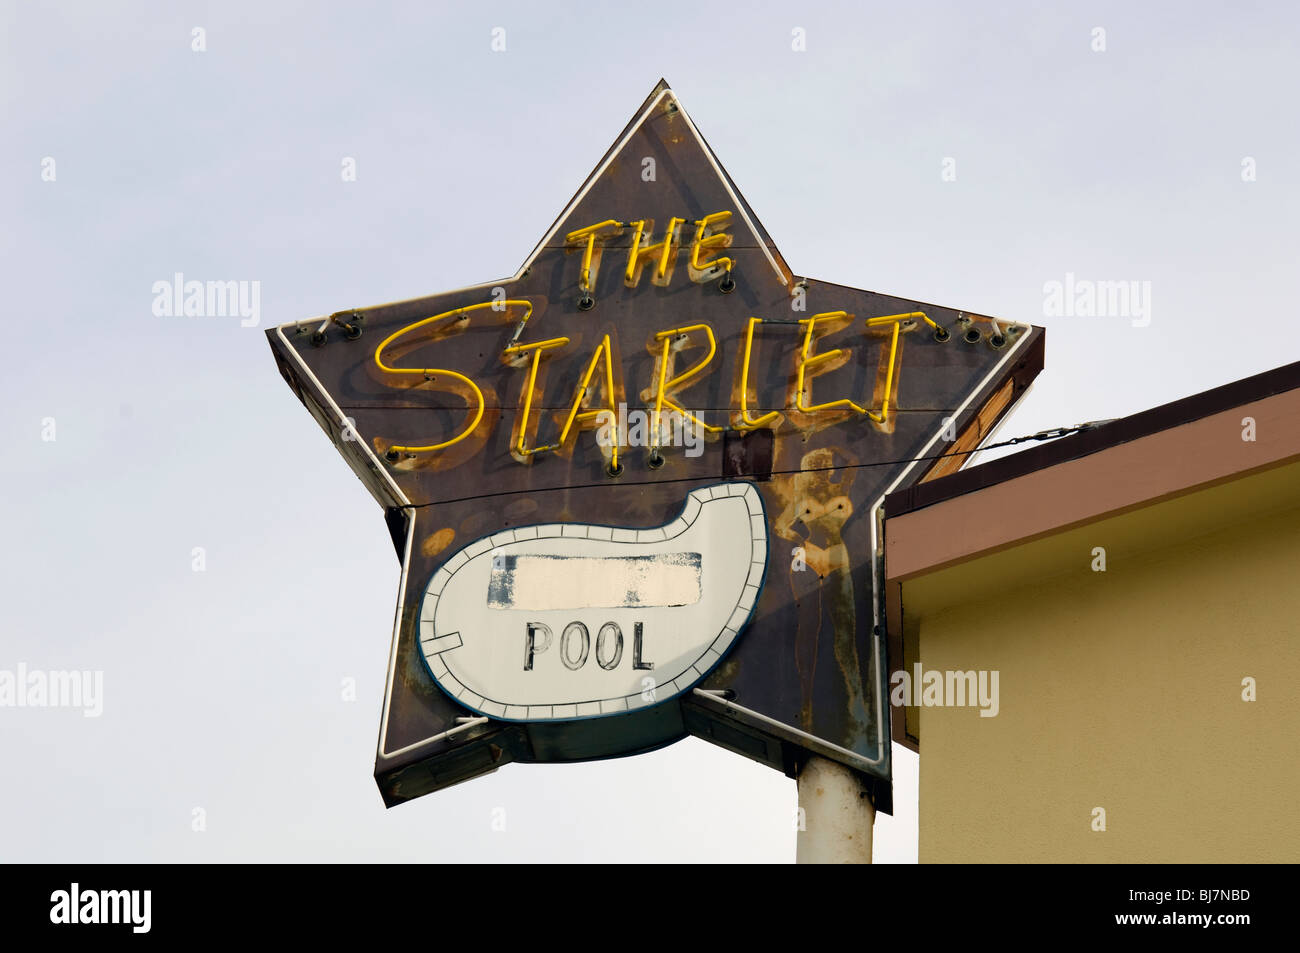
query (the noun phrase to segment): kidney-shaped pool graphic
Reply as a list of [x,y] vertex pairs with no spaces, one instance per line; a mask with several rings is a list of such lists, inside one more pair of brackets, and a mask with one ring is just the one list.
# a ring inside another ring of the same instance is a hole
[[420,651],[439,686],[468,709],[505,721],[569,720],[623,713],[669,700],[696,685],[721,659],[750,618],[762,587],[767,558],[767,525],[761,497],[752,482],[730,482],[697,489],[688,494],[680,516],[665,526],[639,530],[567,522],[519,527],[477,540],[452,555],[432,576],[422,599],[419,622]]

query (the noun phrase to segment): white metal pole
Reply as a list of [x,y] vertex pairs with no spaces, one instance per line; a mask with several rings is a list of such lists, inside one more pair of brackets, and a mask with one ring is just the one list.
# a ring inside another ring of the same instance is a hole
[[872,863],[872,834],[875,812],[869,793],[853,771],[835,762],[814,755],[804,766],[797,780],[801,823],[797,835],[796,862],[800,864],[825,863]]

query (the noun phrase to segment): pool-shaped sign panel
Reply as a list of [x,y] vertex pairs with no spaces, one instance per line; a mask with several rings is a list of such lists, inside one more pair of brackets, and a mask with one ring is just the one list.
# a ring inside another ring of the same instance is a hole
[[568,720],[623,713],[668,700],[697,684],[721,659],[751,617],[763,582],[767,557],[767,523],[760,494],[751,482],[733,482],[696,489],[687,496],[681,515],[666,526],[638,529],[568,523],[519,527],[473,542],[450,557],[433,575],[422,598],[419,626],[420,649],[438,685],[468,708],[502,720],[527,721]]

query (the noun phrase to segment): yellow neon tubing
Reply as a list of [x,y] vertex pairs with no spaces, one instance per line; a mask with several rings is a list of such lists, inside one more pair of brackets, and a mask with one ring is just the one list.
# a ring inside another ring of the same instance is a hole
[[508,347],[505,351],[506,354],[522,352],[532,349],[534,354],[524,395],[524,400],[518,442],[515,450],[521,455],[526,456],[554,448],[554,446],[546,446],[530,449],[526,447],[527,430],[531,415],[531,404],[542,350],[568,344],[570,339],[566,337],[560,337],[538,342]]
[[889,361],[887,369],[886,379],[881,411],[878,416],[868,410],[867,414],[872,420],[883,424],[888,416],[890,395],[892,391],[892,387],[899,335],[899,322],[893,322]]
[[[603,345],[605,353],[607,398],[612,405],[615,400],[612,369],[612,349],[609,336],[605,334]],[[613,407],[604,412],[610,413],[610,423],[612,427],[613,434],[611,463],[610,465],[613,470],[617,471],[619,467],[618,459],[619,443],[617,412]],[[602,412],[595,412],[596,417]]]
[[771,411],[756,419],[750,419],[747,403],[748,399],[748,376],[752,346],[753,331],[756,324],[763,323],[761,318],[751,317],[747,326],[745,349],[743,357],[742,376],[742,386],[740,398],[741,405],[740,410],[743,429],[750,429],[760,427],[779,416],[778,411]]
[[640,241],[644,231],[645,219],[629,223],[635,228],[627,266],[625,270],[625,282],[631,286],[635,281],[638,262],[643,258],[649,257],[659,251],[659,263],[656,270],[657,279],[662,280],[666,275],[675,241],[676,229],[687,220],[683,218],[673,217],[669,219],[664,241],[641,247]]
[[666,275],[675,236],[676,229],[687,220],[683,218],[671,217],[668,223],[666,235],[663,244],[663,248],[657,273],[658,279],[663,280]]
[[605,334],[601,345],[597,348],[575,394],[575,398],[557,444],[544,449],[555,449],[564,445],[575,419],[579,421],[609,413],[614,417],[615,438],[612,445],[611,467],[618,468],[617,412],[612,407],[579,413],[582,396],[586,390],[595,371],[597,363],[603,355],[605,359],[607,398],[612,405],[614,398],[612,367],[612,353],[609,335]]
[[558,337],[542,341],[513,345],[504,349],[503,354],[508,354],[525,351],[531,349],[540,349],[563,345],[570,342],[569,337]]
[[940,327],[923,312],[910,312],[912,313],[901,314],[867,319],[867,326],[872,327],[894,322],[899,322],[907,320],[920,318],[937,331]]
[[805,406],[804,400],[806,377],[805,372],[806,368],[835,358],[847,353],[846,349],[839,349],[815,355],[810,354],[813,343],[813,332],[818,321],[833,318],[854,317],[845,311],[837,311],[817,314],[798,322],[807,326],[801,357],[798,368],[796,385],[797,389],[796,408],[805,413],[843,408],[847,407],[861,414],[869,414],[869,411],[847,398],[811,406]]
[[[437,444],[419,447],[394,445],[389,448],[390,452],[405,453],[430,452],[446,448],[468,437],[481,421],[485,407],[485,401],[481,390],[471,379],[460,373],[446,369],[398,368],[387,366],[382,359],[382,352],[392,341],[408,332],[453,315],[466,319],[471,311],[492,307],[501,302],[491,301],[475,304],[455,309],[418,321],[391,334],[380,343],[374,354],[375,363],[381,372],[396,374],[413,374],[433,377],[440,374],[452,377],[468,385],[474,396],[477,407],[468,426],[453,438]],[[532,311],[531,303],[525,300],[504,300],[504,306],[521,306],[526,308],[525,321]]]
[[586,237],[586,244],[583,256],[580,280],[581,291],[591,291],[590,268],[594,249],[595,241],[600,230],[610,227],[621,230],[622,224],[614,219],[606,221],[571,232],[566,237],[566,244],[575,243]]
[[[709,425],[680,406],[673,397],[667,394],[668,389],[682,385],[710,363],[716,352],[716,342],[710,326],[706,324],[698,324],[664,331],[656,334],[656,340],[663,340],[664,346],[660,364],[659,382],[654,415],[653,431],[657,441],[659,432],[659,423],[663,405],[666,403],[684,417],[693,421],[708,432],[721,432],[724,428]],[[680,334],[685,334],[702,329],[708,337],[708,352],[706,356],[684,372],[669,381],[665,380],[671,337]]]
[[920,318],[937,331],[940,327],[923,312],[914,312],[870,318],[866,322],[867,327],[876,327],[888,324],[893,324],[891,339],[890,354],[886,375],[886,383],[880,415],[867,411],[868,417],[879,423],[884,423],[888,416],[889,402],[896,363],[900,324],[904,321]]
[[636,265],[639,259],[641,249],[640,245],[645,223],[645,220],[638,220],[630,223],[635,229],[631,244],[631,249],[627,266],[625,270],[625,281],[630,285],[634,279]]
[[664,399],[666,371],[670,349],[670,341],[664,337],[658,379],[658,386],[652,426],[653,440],[652,448],[657,450],[659,445],[659,425]]
[[703,250],[711,250],[721,244],[725,246],[725,242],[720,241],[726,237],[718,233],[705,238],[703,236],[705,229],[716,222],[726,223],[731,217],[731,211],[723,211],[707,215],[696,223],[697,228],[692,247],[691,266],[697,271],[725,264],[725,270],[729,273],[733,265],[732,259],[728,257],[717,258],[703,264],[698,261],[699,253]]

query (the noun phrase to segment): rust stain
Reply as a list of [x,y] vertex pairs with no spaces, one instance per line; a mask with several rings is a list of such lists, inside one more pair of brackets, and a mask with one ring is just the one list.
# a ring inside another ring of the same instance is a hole
[[[843,538],[844,528],[854,513],[851,490],[855,472],[850,459],[838,466],[835,458],[847,456],[838,448],[821,448],[805,454],[800,461],[801,472],[770,482],[785,507],[772,523],[777,535],[803,549],[804,570],[792,558],[789,569],[791,591],[800,599],[815,601],[815,605],[799,612],[794,642],[795,665],[799,674],[801,695],[800,720],[805,730],[813,731],[814,686],[820,641],[824,631],[833,639],[832,649],[843,682],[849,717],[865,733],[871,722],[866,695],[858,677],[860,666],[856,609],[850,554]],[[808,578],[815,573],[817,582]]]
[[849,697],[862,693],[852,685],[857,673],[855,610],[849,553],[843,539],[843,528],[854,512],[849,493],[855,472],[849,467],[835,468],[835,448],[820,448],[802,456],[799,473],[772,482],[785,507],[772,524],[778,535],[803,549],[804,570],[793,559],[789,568],[791,591],[797,594],[808,589],[808,572],[815,573],[821,583],[807,596],[816,600],[816,611],[800,612],[794,646],[796,668],[799,673],[801,689],[800,720],[806,730],[811,730],[816,666],[824,615],[829,611],[836,658],[842,668],[848,661],[854,664],[843,671]]
[[455,537],[455,531],[450,527],[446,527],[427,536],[421,544],[421,553],[427,557],[433,557],[447,548]]

